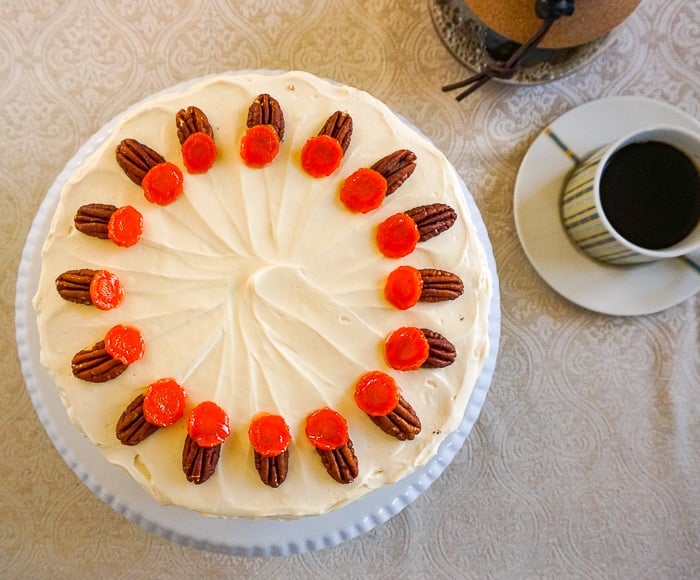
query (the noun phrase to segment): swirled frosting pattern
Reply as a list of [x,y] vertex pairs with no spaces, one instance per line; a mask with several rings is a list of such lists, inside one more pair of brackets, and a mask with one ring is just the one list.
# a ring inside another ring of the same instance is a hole
[[[150,98],[127,111],[66,184],[44,247],[41,279],[34,301],[40,334],[42,362],[55,380],[71,420],[102,450],[108,460],[126,469],[156,500],[217,516],[294,517],[323,513],[401,478],[428,461],[448,433],[458,427],[488,351],[487,316],[492,287],[485,254],[471,222],[461,181],[443,155],[424,137],[370,95],[299,72],[227,74],[206,78]],[[186,420],[160,430],[134,448],[121,445],[115,435],[115,423],[126,406],[150,381],[171,376],[186,387],[190,406],[213,399],[229,413],[232,428],[214,477],[200,487],[187,482],[180,466]],[[384,434],[354,405],[354,382],[369,369],[390,372],[421,419],[424,428],[415,440],[403,443]],[[420,245],[412,254],[400,260],[388,260],[374,247],[374,229],[383,219],[396,212],[439,201],[457,209],[458,221],[450,230]],[[350,213],[336,195],[344,177],[402,147],[418,155],[415,173],[376,210],[366,215]],[[184,195],[168,206],[151,205],[115,163],[115,146],[125,137],[138,139],[184,169]],[[107,329],[118,323],[137,325],[146,339],[146,355],[116,379],[102,384],[85,383],[71,375],[71,356],[101,339]],[[353,483],[344,486],[330,479],[303,433],[306,414],[322,405],[334,408],[347,418],[361,473]],[[464,295],[450,303],[420,303],[408,311],[396,311],[382,296],[387,273],[401,264],[452,270],[466,283]],[[450,367],[406,372],[390,371],[383,357],[382,343],[392,330],[407,325],[436,329],[455,344],[459,357]],[[292,429],[289,476],[279,489],[268,488],[259,481],[246,433],[250,419],[261,410],[281,414]],[[278,157],[265,169],[250,169],[241,162],[238,149],[250,103],[259,93],[269,93],[281,103],[287,127]],[[339,170],[328,178],[312,179],[300,169],[299,156],[302,146],[335,110],[347,111],[355,121],[352,141]],[[86,202],[136,206],[144,217],[144,234],[139,244],[127,249],[82,234],[73,228],[73,215]],[[117,274],[125,287],[125,301],[115,310],[103,311],[66,302],[56,292],[53,281],[61,272],[77,268],[107,269]],[[205,175],[185,173],[175,129],[175,112],[193,104],[208,114],[219,152],[216,163]]]

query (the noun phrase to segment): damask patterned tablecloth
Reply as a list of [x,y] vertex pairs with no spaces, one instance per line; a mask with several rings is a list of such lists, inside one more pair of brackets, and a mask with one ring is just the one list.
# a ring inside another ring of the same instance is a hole
[[[514,222],[514,184],[528,147],[548,124],[578,105],[613,95],[636,95],[665,101],[697,119],[700,114],[700,3],[683,0],[646,0],[616,32],[613,44],[583,69],[547,85],[519,86],[491,83],[459,104],[439,87],[469,75],[438,38],[424,0],[397,3],[386,0],[194,1],[159,0],[106,2],[74,0],[37,2],[0,0],[0,269],[2,404],[0,408],[0,514],[0,564],[4,578],[96,578],[100,577],[411,578],[698,578],[700,574],[700,300],[697,295],[661,312],[642,316],[608,316],[580,308],[555,292],[540,278],[522,250]],[[490,234],[500,278],[502,322],[500,351],[490,391],[480,416],[460,453],[433,486],[394,518],[357,538],[317,552],[268,559],[225,555],[182,546],[150,533],[111,510],[83,485],[55,451],[29,399],[16,354],[13,320],[16,274],[25,237],[45,192],[79,146],[112,117],[145,96],[189,78],[229,69],[300,69],[369,91],[417,126],[440,146],[468,185]]]

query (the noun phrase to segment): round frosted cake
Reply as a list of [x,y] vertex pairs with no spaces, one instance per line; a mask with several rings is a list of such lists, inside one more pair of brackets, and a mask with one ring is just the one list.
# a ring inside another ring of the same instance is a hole
[[42,273],[34,300],[43,364],[54,379],[71,421],[115,464],[127,470],[157,501],[220,517],[296,517],[324,513],[408,475],[431,459],[446,436],[458,427],[489,350],[487,317],[493,288],[486,256],[470,217],[463,184],[445,157],[424,137],[369,94],[300,72],[251,72],[207,77],[156,95],[127,110],[64,185],[43,251]]

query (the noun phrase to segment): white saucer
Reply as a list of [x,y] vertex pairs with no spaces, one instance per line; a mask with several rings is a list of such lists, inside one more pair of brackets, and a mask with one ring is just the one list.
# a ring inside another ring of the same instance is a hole
[[665,103],[641,97],[621,96],[589,102],[566,113],[549,125],[534,141],[523,159],[515,184],[514,215],[517,232],[527,257],[542,278],[557,292],[572,302],[590,310],[613,315],[640,315],[654,313],[678,304],[700,291],[700,274],[681,259],[665,260],[644,265],[623,267],[608,265],[589,258],[572,243],[561,224],[559,209],[559,196],[568,174],[575,163],[549,133],[557,137],[579,158],[583,158],[596,149],[636,129],[653,124],[675,124],[700,131],[700,123],[688,114]]

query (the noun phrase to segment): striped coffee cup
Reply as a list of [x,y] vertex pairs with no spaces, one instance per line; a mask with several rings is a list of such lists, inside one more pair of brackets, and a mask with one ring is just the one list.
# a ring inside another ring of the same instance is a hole
[[[698,172],[700,165],[700,135],[680,127],[666,126],[656,126],[635,132],[597,150],[578,164],[569,177],[564,187],[561,200],[561,214],[564,226],[570,237],[582,251],[594,258],[608,263],[621,265],[647,262],[693,254],[700,253],[700,189],[693,194],[697,197],[697,212],[688,214],[693,216],[689,226],[685,224],[684,229],[692,228],[684,237],[668,246],[652,248],[642,246],[626,238],[612,225],[601,200],[601,183],[611,157],[622,149],[631,145],[653,142],[669,145],[684,154],[689,161],[690,173],[694,164],[695,183],[699,183]],[[629,212],[639,211],[640,200],[635,195],[635,190],[624,190],[622,211]],[[668,187],[661,186],[658,192],[659,196],[667,195]]]

